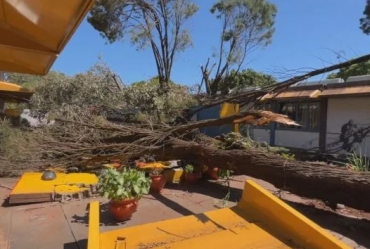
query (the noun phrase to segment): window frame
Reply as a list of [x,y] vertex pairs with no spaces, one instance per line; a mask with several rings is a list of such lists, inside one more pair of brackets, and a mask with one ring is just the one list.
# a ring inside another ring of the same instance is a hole
[[[320,101],[316,100],[304,100],[296,101],[292,100],[288,101],[284,100],[286,101],[277,101],[276,103],[278,108],[280,104],[285,103],[292,103],[297,111],[299,108],[299,104],[303,104],[307,106],[307,113],[305,119],[304,117],[305,122],[304,123],[300,123],[297,121],[299,124],[304,125],[300,128],[284,127],[284,125],[278,124],[276,126],[276,130],[296,131],[309,132],[319,132],[321,124],[320,120],[321,114],[321,110]],[[311,128],[310,125],[312,119],[310,111],[310,106],[314,106],[312,105],[316,105],[318,110],[317,117],[317,128]],[[286,115],[286,113],[283,113],[279,111],[281,110],[277,110],[278,113]],[[297,112],[296,110],[295,117],[295,122],[297,119]]]
[[[268,106],[269,106],[269,109],[266,111],[272,111],[273,113],[273,110],[275,103],[271,101],[269,101],[267,102],[255,103],[253,107],[253,110],[266,110],[265,107]],[[273,127],[274,123],[271,123],[265,126],[256,126],[250,125],[251,130],[252,129],[269,130],[273,129]]]

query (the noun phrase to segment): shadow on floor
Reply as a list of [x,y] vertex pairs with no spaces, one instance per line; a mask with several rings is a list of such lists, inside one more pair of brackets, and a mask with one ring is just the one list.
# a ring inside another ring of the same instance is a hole
[[[328,211],[316,208],[312,206],[294,202],[282,200],[310,219],[322,227],[340,234],[354,241],[358,244],[367,248],[370,248],[370,221],[364,219],[360,219],[348,217]],[[168,189],[174,189],[207,195],[221,200],[225,195],[228,189],[219,182],[211,181],[202,181],[195,184],[191,184],[169,185],[165,187]],[[230,187],[231,192],[230,201],[237,201],[241,198],[243,189],[231,188]]]
[[[108,208],[108,203],[102,203],[99,208],[100,214],[99,221],[100,219],[100,226],[117,226],[125,224],[125,222],[119,222],[115,221],[113,217],[111,215]],[[85,211],[85,214],[81,216],[79,215],[73,215],[71,221],[71,223],[85,224],[85,226],[88,226],[89,214],[89,205],[91,204],[87,204]]]
[[[183,183],[179,184],[169,184],[165,186],[166,189],[179,190],[191,193],[196,193],[205,195],[211,197],[215,199],[223,199],[226,195],[228,190],[226,186],[224,185],[222,180],[216,181],[212,181],[202,180],[194,184]],[[230,194],[229,201],[234,202],[238,202],[242,195],[243,189],[236,188],[232,187],[230,187]],[[229,181],[238,181],[232,179]]]
[[354,241],[358,244],[367,248],[370,248],[370,221],[364,219],[360,219],[343,216],[332,212],[316,208],[312,206],[288,201],[284,201],[289,205],[322,227],[343,235],[348,238]]
[[151,194],[155,199],[163,204],[167,207],[175,211],[180,214],[184,215],[185,216],[189,215],[193,215],[194,213],[188,209],[172,200],[160,194],[153,194],[155,193]]
[[84,240],[80,240],[76,242],[65,243],[63,246],[63,249],[83,249],[87,248],[87,239],[82,239]]
[[4,198],[2,203],[1,206],[2,207],[9,207],[10,206],[9,201],[9,197],[5,198]]
[[[151,194],[146,197],[145,195],[143,198],[144,199],[151,196],[169,208],[185,216],[189,215],[193,215],[194,213],[189,210],[181,205],[165,197],[160,194]],[[100,226],[119,226],[125,224],[125,222],[119,222],[115,221],[110,212],[108,208],[108,203],[102,203],[104,204],[100,204],[100,209],[99,207],[100,215]],[[84,215],[73,215],[71,221],[72,223],[76,223],[83,224],[88,227],[89,213],[89,204],[87,204]],[[139,203],[139,209],[140,207],[140,201]]]

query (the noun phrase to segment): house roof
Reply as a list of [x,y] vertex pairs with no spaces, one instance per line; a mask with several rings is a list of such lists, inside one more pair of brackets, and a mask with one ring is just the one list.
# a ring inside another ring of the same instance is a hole
[[354,95],[358,96],[363,95],[370,95],[370,86],[352,86],[354,87],[335,88],[331,88],[323,90],[323,91],[320,95],[320,97],[326,97],[343,96],[347,96]]
[[43,75],[47,74],[57,57],[61,52],[85,16],[95,0],[74,0],[70,1],[52,0],[43,1],[29,0],[0,0],[0,71]]
[[275,99],[283,99],[302,98],[306,99],[309,98],[316,98],[320,95],[321,91],[319,90],[287,90],[289,91],[285,91],[278,93],[271,93],[267,94],[262,97],[262,100]]
[[320,81],[306,82],[300,82],[288,88],[284,91],[276,93],[272,92],[265,95],[260,99],[263,101],[275,99],[275,100],[300,99],[327,98],[333,97],[356,96],[370,96],[370,75],[365,75],[361,76],[356,76],[348,78],[346,82],[342,79],[333,79]]

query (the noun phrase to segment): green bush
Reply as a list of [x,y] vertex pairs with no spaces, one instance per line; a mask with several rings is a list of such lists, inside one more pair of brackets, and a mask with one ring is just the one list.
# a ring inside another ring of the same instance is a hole
[[100,194],[105,197],[112,200],[120,200],[131,199],[133,198],[138,199],[149,192],[151,181],[149,178],[145,177],[145,173],[136,169],[124,168],[121,173],[115,169],[109,169],[107,170],[99,176],[99,180],[98,187]]

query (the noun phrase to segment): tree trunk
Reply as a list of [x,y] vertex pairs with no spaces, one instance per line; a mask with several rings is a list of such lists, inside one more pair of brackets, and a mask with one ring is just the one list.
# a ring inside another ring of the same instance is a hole
[[304,197],[321,199],[332,204],[340,203],[355,208],[362,210],[370,211],[370,202],[367,197],[370,192],[370,174],[350,171],[341,167],[290,160],[285,159],[278,155],[270,153],[266,153],[256,150],[224,150],[211,146],[206,146],[196,143],[177,139],[173,139],[163,147],[148,152],[153,153],[159,160],[172,160],[180,158],[186,160],[195,160],[205,165],[234,170],[238,174],[243,174],[264,180],[272,184],[276,187]]

